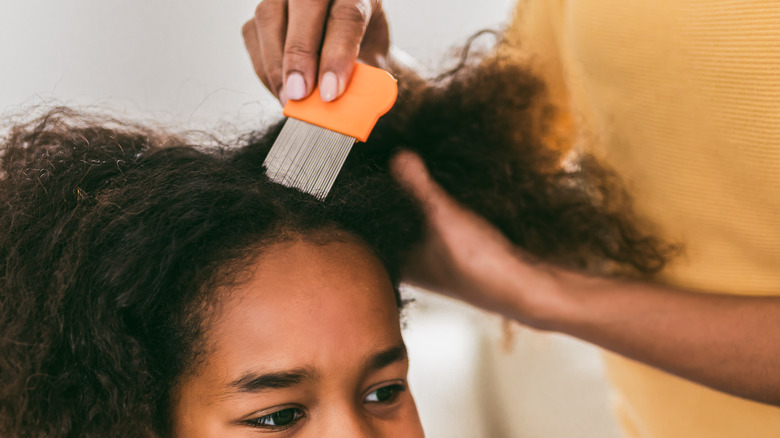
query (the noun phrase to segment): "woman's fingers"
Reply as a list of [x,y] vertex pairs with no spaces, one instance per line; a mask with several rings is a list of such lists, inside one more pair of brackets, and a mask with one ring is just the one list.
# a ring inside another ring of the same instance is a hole
[[434,224],[438,222],[448,222],[458,215],[463,214],[463,210],[430,175],[423,161],[417,154],[407,151],[401,151],[392,159],[391,168],[395,177],[401,185],[420,201],[429,223]]
[[262,54],[256,28],[254,19],[251,19],[244,24],[242,28],[242,33],[246,49],[249,54],[255,73],[267,88],[273,92],[273,90],[267,78],[263,67]]
[[436,188],[431,186],[433,183],[425,165],[420,157],[415,153],[405,150],[400,150],[391,160],[390,167],[394,177],[403,187],[422,203],[425,210],[429,209],[429,202],[430,192]]
[[289,99],[298,100],[310,95],[317,80],[319,53],[321,46],[330,4],[329,0],[289,0],[287,33],[284,43],[283,75],[284,79],[285,97]]
[[370,19],[360,48],[360,52],[358,57],[361,61],[373,66],[383,68],[390,50],[389,25],[381,3],[377,3],[373,10],[373,14]]
[[537,280],[536,286],[530,290],[549,285],[543,281],[547,272],[525,262],[525,255],[488,221],[460,204],[445,191],[430,175],[420,157],[413,153],[405,151],[398,154],[391,163],[393,174],[402,186],[421,202],[427,220],[428,230],[427,237],[421,246],[417,248],[404,268],[405,280],[422,287],[461,299],[487,310],[502,313],[517,319],[528,321],[528,314],[519,310],[518,303],[525,303],[522,286]]
[[342,94],[351,76],[354,64],[358,56],[368,24],[374,12],[376,2],[365,0],[334,0],[328,17],[326,33],[322,47],[319,75],[321,98],[326,102],[334,99]]
[[309,95],[319,82],[321,99],[328,101],[335,99],[343,93],[350,79],[355,61],[360,53],[362,60],[375,65],[385,57],[389,49],[389,35],[387,22],[379,0],[264,0],[258,5],[254,18],[243,27],[244,40],[256,73],[267,88],[284,102],[288,99],[301,99]]
[[244,35],[245,45],[248,51],[257,75],[269,90],[278,97],[283,98],[280,94],[283,87],[283,68],[284,44],[287,28],[287,0],[263,0],[257,7],[252,21],[254,25],[254,35],[249,28],[248,24],[244,26]]

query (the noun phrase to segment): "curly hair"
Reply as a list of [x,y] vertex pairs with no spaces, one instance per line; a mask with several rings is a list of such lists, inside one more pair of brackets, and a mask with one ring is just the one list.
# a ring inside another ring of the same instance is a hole
[[238,145],[203,147],[150,128],[58,108],[33,121],[13,127],[2,143],[0,200],[0,436],[165,436],[169,425],[170,390],[178,378],[193,369],[198,360],[214,291],[235,280],[242,267],[268,243],[299,236],[351,234],[365,241],[381,259],[397,286],[406,254],[424,238],[423,216],[417,203],[392,180],[387,162],[400,147],[420,153],[435,179],[459,201],[487,218],[514,242],[538,258],[572,267],[595,269],[608,264],[647,274],[664,267],[668,246],[643,230],[631,213],[630,200],[611,171],[584,155],[574,167],[561,167],[562,154],[542,145],[545,86],[520,66],[486,61],[476,68],[465,68],[436,84],[400,77],[401,93],[396,108],[377,125],[368,143],[355,146],[328,198],[323,203],[306,194],[269,182],[261,163],[282,125],[242,137]]

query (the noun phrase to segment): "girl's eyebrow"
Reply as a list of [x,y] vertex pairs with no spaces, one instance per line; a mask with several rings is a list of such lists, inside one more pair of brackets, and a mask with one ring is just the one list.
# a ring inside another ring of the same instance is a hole
[[253,393],[260,392],[271,389],[278,389],[287,388],[298,385],[306,380],[315,380],[318,374],[311,368],[296,368],[294,369],[260,374],[248,373],[230,383],[229,387],[233,388],[236,392],[249,392]]
[[[245,393],[256,393],[273,389],[282,389],[292,387],[300,384],[307,380],[316,380],[319,376],[318,372],[313,368],[309,367],[304,367],[259,374],[250,372],[233,381],[228,385],[234,392]],[[369,369],[374,370],[378,370],[407,358],[407,350],[405,345],[402,343],[374,354],[370,356],[366,362]]]
[[397,345],[375,354],[370,357],[367,362],[368,364],[368,368],[372,370],[378,370],[397,362],[407,359],[407,349],[404,343],[402,342]]

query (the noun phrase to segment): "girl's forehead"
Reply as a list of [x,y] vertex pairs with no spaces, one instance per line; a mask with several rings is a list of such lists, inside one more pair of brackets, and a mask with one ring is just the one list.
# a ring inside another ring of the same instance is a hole
[[270,246],[258,257],[250,279],[231,291],[210,328],[209,343],[214,346],[207,360],[227,372],[237,372],[246,366],[280,368],[345,366],[350,362],[355,362],[379,348],[402,344],[399,320],[393,286],[382,264],[369,248],[357,242],[310,243],[303,239]]

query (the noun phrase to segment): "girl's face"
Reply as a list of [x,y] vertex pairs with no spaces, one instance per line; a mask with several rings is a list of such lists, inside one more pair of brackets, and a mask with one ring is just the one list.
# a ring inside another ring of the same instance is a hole
[[227,292],[206,337],[208,355],[193,375],[184,378],[174,391],[173,416],[174,435],[180,437],[229,437],[252,436],[287,437],[388,437],[411,438],[423,436],[415,404],[407,384],[408,359],[402,338],[392,285],[382,264],[368,248],[354,241],[317,244],[298,240],[275,245],[265,250],[258,260],[250,279]]

